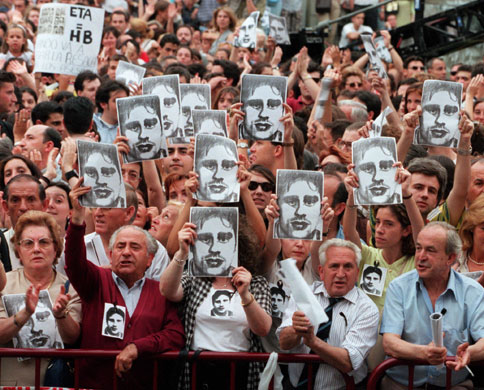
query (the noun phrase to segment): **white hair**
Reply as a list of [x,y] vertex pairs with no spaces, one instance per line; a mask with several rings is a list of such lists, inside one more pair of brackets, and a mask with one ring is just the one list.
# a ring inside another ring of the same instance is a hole
[[118,234],[122,231],[128,228],[131,228],[143,233],[145,237],[147,249],[149,254],[153,254],[153,255],[157,252],[158,248],[158,243],[154,237],[147,231],[137,226],[133,225],[124,225],[117,229],[112,235],[109,242],[109,248],[112,252]]
[[326,256],[328,248],[334,247],[347,248],[353,251],[355,255],[355,260],[358,267],[359,267],[361,260],[361,252],[360,248],[352,242],[341,239],[335,238],[324,242],[321,246],[319,250],[319,261],[321,266],[323,266],[327,260],[327,256]]

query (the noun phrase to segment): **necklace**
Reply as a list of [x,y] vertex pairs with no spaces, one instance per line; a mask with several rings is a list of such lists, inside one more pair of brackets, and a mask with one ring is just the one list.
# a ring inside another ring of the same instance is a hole
[[479,262],[475,260],[469,255],[467,256],[468,260],[469,260],[473,263],[480,266],[484,266],[484,262]]

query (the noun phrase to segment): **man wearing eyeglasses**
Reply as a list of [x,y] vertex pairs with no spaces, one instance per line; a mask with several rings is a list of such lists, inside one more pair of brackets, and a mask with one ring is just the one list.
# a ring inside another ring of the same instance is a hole
[[11,179],[4,190],[2,204],[3,210],[10,218],[13,227],[4,233],[5,239],[9,247],[9,261],[2,259],[7,270],[10,265],[12,270],[16,269],[21,267],[20,261],[16,255],[14,246],[10,239],[14,234],[14,227],[21,215],[30,210],[46,211],[48,204],[44,188],[37,179],[30,175],[24,174],[20,174]]

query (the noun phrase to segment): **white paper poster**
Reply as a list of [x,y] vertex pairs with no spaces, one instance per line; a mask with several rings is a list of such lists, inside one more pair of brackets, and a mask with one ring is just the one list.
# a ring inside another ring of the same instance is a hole
[[97,57],[99,53],[104,19],[104,9],[66,4],[46,4],[41,7],[39,26],[35,48],[35,67],[34,72],[43,72],[76,75],[85,70],[97,71]]

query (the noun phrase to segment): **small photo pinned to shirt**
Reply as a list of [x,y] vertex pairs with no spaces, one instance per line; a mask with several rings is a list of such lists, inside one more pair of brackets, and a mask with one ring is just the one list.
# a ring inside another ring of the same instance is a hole
[[212,302],[212,308],[210,312],[212,317],[232,317],[234,312],[230,310],[232,302],[232,298],[235,292],[228,290],[215,290],[211,298]]
[[366,264],[363,269],[361,276],[360,283],[360,287],[367,295],[371,295],[381,297],[383,293],[384,288],[387,274],[387,269],[374,265]]
[[126,311],[125,307],[109,303],[105,303],[104,308],[103,322],[102,329],[102,335],[108,337],[120,339],[124,339],[124,335],[126,316]]

